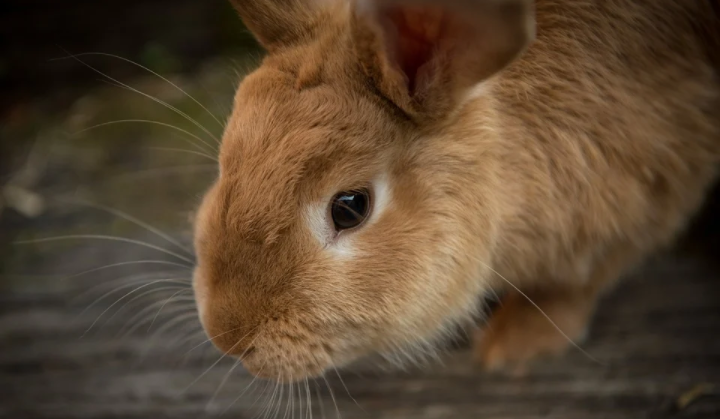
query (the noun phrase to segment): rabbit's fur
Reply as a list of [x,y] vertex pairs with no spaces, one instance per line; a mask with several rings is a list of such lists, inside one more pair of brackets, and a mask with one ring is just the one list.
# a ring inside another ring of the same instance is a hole
[[[472,0],[233,0],[243,20],[269,52],[261,66],[242,81],[224,137],[220,157],[221,174],[202,202],[195,221],[198,261],[194,283],[200,315],[206,331],[221,350],[243,358],[244,366],[256,375],[286,381],[317,375],[370,353],[426,347],[477,313],[481,297],[491,291],[510,291],[475,346],[478,360],[488,367],[521,364],[539,355],[557,353],[584,336],[597,299],[619,276],[674,239],[701,204],[716,175],[720,151],[720,20],[711,0]],[[335,233],[327,211],[335,193],[365,186],[371,188],[373,207],[369,219],[356,230]]]

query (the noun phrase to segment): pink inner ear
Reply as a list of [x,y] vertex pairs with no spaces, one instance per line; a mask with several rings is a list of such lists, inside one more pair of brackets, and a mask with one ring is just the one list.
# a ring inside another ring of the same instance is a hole
[[395,36],[388,37],[389,49],[396,64],[407,78],[409,91],[412,97],[418,87],[418,82],[423,72],[427,69],[426,64],[433,60],[440,47],[440,43],[447,34],[448,18],[442,10],[430,7],[391,7],[385,11],[385,22],[392,26],[392,32]]

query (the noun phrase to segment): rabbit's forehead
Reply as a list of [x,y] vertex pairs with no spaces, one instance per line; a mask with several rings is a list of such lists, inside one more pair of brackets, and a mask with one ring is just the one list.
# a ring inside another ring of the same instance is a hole
[[291,83],[292,77],[277,71],[268,71],[253,75],[244,81],[238,93],[234,109],[226,130],[221,153],[221,163],[225,172],[245,171],[250,173],[265,170],[276,174],[283,171],[281,178],[293,179],[300,175],[318,175],[330,171],[358,170],[352,166],[365,165],[390,144],[392,138],[397,136],[380,107],[371,101],[342,87],[323,85],[308,90],[296,89]]
[[299,85],[299,80],[303,76],[291,71],[265,65],[244,79],[236,95],[233,109],[228,128],[244,128],[250,136],[246,140],[258,140],[273,141],[281,137],[283,132],[300,131],[318,127],[344,132],[358,129],[367,133],[381,127],[383,120],[387,117],[385,109],[378,105],[377,98],[368,92],[364,84],[352,83],[334,78],[330,80],[320,80],[317,84],[309,86]]

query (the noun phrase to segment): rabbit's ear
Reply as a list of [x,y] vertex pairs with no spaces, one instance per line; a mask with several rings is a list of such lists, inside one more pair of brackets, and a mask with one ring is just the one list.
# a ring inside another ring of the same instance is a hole
[[322,11],[330,5],[344,0],[230,0],[232,4],[239,14],[244,24],[253,34],[263,47],[270,51],[275,49],[309,40],[321,24]]
[[535,38],[535,22],[533,0],[354,0],[353,29],[353,41],[363,67],[381,92],[409,114],[424,117],[441,117],[454,109],[474,87],[495,74],[516,59]]

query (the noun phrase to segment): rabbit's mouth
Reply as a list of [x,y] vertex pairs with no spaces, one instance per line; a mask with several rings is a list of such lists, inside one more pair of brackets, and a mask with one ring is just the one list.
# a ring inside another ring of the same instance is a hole
[[333,368],[334,363],[331,355],[332,351],[329,345],[306,335],[286,333],[281,326],[266,329],[258,335],[254,343],[235,356],[241,360],[244,368],[253,375],[259,378],[286,383],[296,382],[309,378],[322,376],[326,370]]

